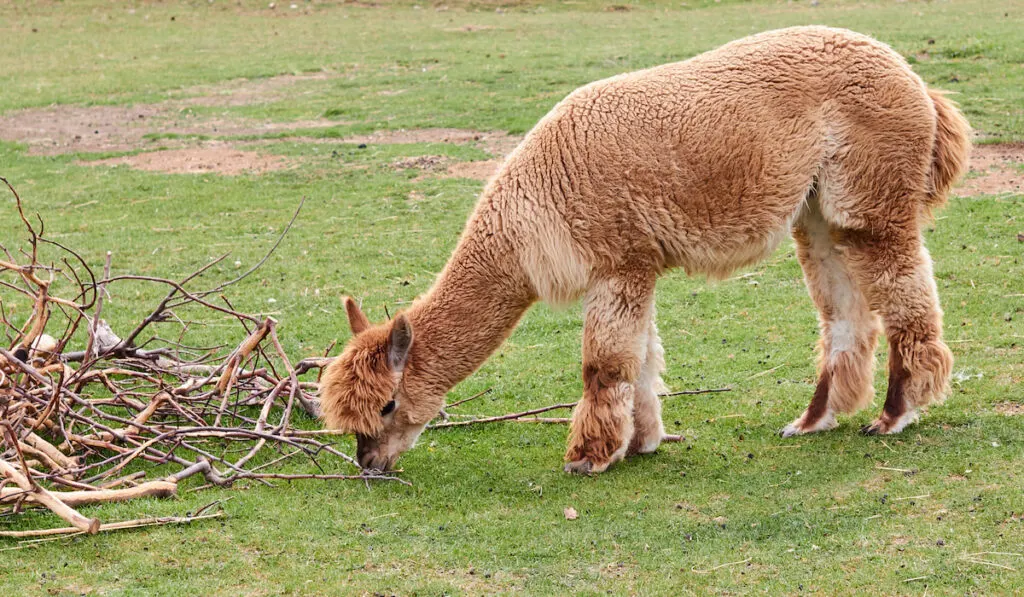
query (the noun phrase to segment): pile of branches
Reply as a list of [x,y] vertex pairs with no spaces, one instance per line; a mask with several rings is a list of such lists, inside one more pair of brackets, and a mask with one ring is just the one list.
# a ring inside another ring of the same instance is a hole
[[[241,480],[269,484],[275,479],[306,479],[403,480],[362,470],[354,458],[292,425],[297,416],[311,423],[317,416],[316,381],[301,381],[298,376],[324,367],[331,359],[313,358],[292,363],[281,346],[273,318],[238,312],[221,292],[258,269],[284,238],[302,204],[269,252],[254,267],[234,278],[202,290],[193,290],[200,278],[228,256],[221,256],[180,280],[138,275],[111,275],[111,255],[108,251],[101,276],[77,252],[46,236],[42,219],[27,217],[15,189],[0,177],[13,194],[28,240],[18,251],[0,245],[0,321],[8,348],[0,347],[0,516],[16,514],[30,507],[47,507],[72,526],[42,531],[0,531],[0,536],[88,533],[117,528],[185,521],[173,518],[104,523],[77,512],[77,506],[149,496],[172,496],[183,479],[201,474],[207,486],[229,486]],[[119,336],[102,318],[105,299],[115,295],[118,284],[159,285],[167,292],[134,328]],[[218,347],[190,346],[184,342],[197,313],[236,321],[240,342]],[[315,474],[285,474],[273,472],[273,466],[304,457],[319,471]],[[31,314],[18,326],[8,315],[11,305],[31,306]],[[147,480],[141,462],[164,466],[153,470],[170,471],[163,479]],[[351,474],[330,473],[323,460],[330,459],[352,469]],[[156,332],[176,331],[176,339],[165,339]],[[40,252],[58,256],[44,264]]]

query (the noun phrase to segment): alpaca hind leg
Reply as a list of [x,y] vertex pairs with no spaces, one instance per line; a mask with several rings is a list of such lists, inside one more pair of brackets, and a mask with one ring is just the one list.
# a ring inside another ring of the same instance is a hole
[[663,393],[666,389],[661,377],[665,367],[664,355],[654,318],[653,307],[648,327],[646,357],[643,363],[639,377],[634,385],[634,408],[633,412],[634,432],[627,451],[627,455],[652,453],[658,448],[664,436],[664,429],[661,413],[662,406],[659,394]]
[[897,434],[918,418],[919,410],[930,403],[943,400],[948,393],[953,360],[952,353],[942,339],[942,312],[940,307],[930,259],[917,230],[900,229],[877,233],[850,233],[850,259],[873,308],[881,314],[889,344],[889,379],[886,399],[880,417],[862,430],[868,434]]
[[830,429],[837,425],[835,416],[837,412],[853,412],[869,404],[873,395],[874,352],[879,328],[878,317],[869,310],[866,298],[851,273],[844,256],[833,240],[833,232],[821,214],[816,196],[812,197],[794,225],[793,235],[796,241],[798,258],[804,271],[807,288],[819,312],[821,334],[818,346],[818,381],[811,401],[805,412],[781,431],[783,438]]
[[647,332],[651,311],[654,282],[653,276],[633,274],[596,281],[585,296],[585,319],[583,335],[583,369],[584,395],[573,414],[567,452],[565,456],[567,472],[589,474],[602,472],[625,456],[634,430],[633,413],[636,382],[640,377],[647,350]]

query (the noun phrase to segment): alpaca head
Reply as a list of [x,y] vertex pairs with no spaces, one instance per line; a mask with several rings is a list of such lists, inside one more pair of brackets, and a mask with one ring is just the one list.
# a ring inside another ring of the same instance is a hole
[[383,325],[373,326],[351,298],[346,298],[345,305],[353,336],[343,353],[325,369],[321,382],[321,412],[327,427],[357,435],[357,458],[361,466],[366,469],[389,470],[402,452],[413,446],[425,426],[441,407],[434,409],[425,403],[434,401],[420,400],[419,404],[408,394],[405,379],[413,343],[413,331],[409,321],[402,313]]

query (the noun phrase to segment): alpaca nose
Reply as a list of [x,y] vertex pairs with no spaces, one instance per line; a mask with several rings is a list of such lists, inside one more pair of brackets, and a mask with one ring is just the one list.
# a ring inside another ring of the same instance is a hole
[[377,470],[384,471],[388,469],[390,465],[389,459],[385,455],[381,454],[379,443],[373,438],[369,436],[357,434],[357,460],[360,466],[365,470]]

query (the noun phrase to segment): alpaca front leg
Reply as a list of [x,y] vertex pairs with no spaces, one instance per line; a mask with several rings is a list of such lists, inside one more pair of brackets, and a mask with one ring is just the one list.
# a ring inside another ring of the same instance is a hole
[[635,276],[596,282],[588,292],[585,301],[585,321],[583,339],[584,362],[583,367],[584,395],[574,413],[566,457],[565,471],[586,474],[600,473],[625,456],[634,432],[633,412],[636,387],[647,352],[648,323],[651,315],[654,280],[653,275],[637,280]]
[[566,472],[585,474],[594,474],[603,472],[610,466],[624,457],[633,433],[633,422],[632,417],[634,389],[632,383],[618,382],[604,387],[597,378],[601,378],[601,372],[593,371],[588,375],[594,380],[585,384],[584,398],[574,412],[565,468]]

